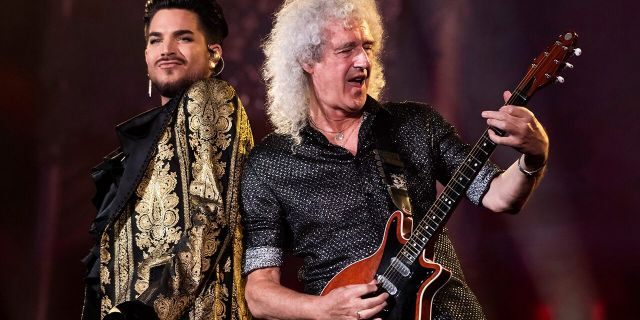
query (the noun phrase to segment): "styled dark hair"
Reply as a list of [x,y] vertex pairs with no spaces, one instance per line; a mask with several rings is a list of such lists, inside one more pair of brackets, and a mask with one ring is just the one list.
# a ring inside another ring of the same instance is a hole
[[198,15],[200,24],[203,29],[208,44],[216,43],[221,44],[228,34],[228,28],[221,6],[214,0],[148,0],[145,5],[144,22],[145,40],[148,36],[149,26],[153,17],[159,10],[166,9],[183,9],[191,11]]

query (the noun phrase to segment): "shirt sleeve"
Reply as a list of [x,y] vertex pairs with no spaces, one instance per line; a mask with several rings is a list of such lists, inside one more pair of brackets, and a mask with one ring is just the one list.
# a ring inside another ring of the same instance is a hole
[[244,170],[241,185],[241,203],[244,213],[243,217],[245,248],[243,271],[245,275],[257,269],[271,267],[278,267],[282,265],[283,247],[282,238],[283,234],[282,211],[278,200],[264,177],[268,169],[264,155],[255,149],[250,155]]
[[[464,161],[471,149],[469,145],[462,142],[459,136],[452,125],[447,122],[440,114],[429,108],[432,112],[430,119],[430,126],[434,140],[432,146],[438,156],[436,161],[438,169],[436,173],[438,180],[445,184],[449,181],[458,168]],[[488,190],[491,182],[495,177],[503,172],[499,167],[489,160],[483,166],[479,173],[473,181],[466,193],[470,201],[477,205],[481,203],[482,199]]]

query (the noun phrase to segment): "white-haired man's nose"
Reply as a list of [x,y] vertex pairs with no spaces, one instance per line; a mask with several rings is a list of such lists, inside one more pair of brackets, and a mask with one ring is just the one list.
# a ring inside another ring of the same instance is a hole
[[371,65],[369,57],[366,50],[363,49],[365,48],[360,48],[359,52],[358,53],[355,57],[354,66],[356,68],[365,69],[369,69]]

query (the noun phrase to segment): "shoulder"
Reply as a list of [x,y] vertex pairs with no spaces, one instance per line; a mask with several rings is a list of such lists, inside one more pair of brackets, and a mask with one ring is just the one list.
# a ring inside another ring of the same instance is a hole
[[249,157],[249,162],[255,162],[268,161],[280,158],[291,156],[292,152],[293,143],[292,139],[284,135],[275,133],[271,133],[264,137],[262,141],[258,142],[251,151]]
[[389,112],[393,119],[397,122],[401,129],[416,130],[422,131],[425,130],[429,131],[436,130],[434,131],[444,130],[448,131],[452,129],[452,127],[434,107],[428,104],[410,101],[405,101],[403,102],[386,102],[382,104],[382,107]]
[[[181,96],[179,106],[183,109],[184,114],[189,118],[190,125],[190,129],[195,130],[199,128],[209,128],[213,127],[218,130],[227,131],[232,128],[237,113],[244,113],[240,102],[233,87],[225,81],[217,79],[205,79],[196,82],[190,86],[188,90]],[[209,135],[205,131],[204,135]]]
[[440,114],[435,110],[433,106],[425,103],[410,101],[405,101],[401,102],[384,102],[381,106],[396,118],[404,119],[417,117],[426,118],[440,117]]
[[211,79],[204,79],[196,82],[187,90],[186,95],[191,99],[197,100],[202,99],[205,101],[211,101],[221,103],[230,101],[236,99],[236,90],[230,84],[223,80],[213,78]]
[[293,156],[292,149],[293,143],[291,139],[281,134],[271,133],[265,137],[262,141],[258,142],[250,151],[242,173],[244,183],[253,179],[260,181],[267,181],[271,178],[276,178],[281,175],[282,170],[290,165],[293,160]]
[[189,87],[180,100],[180,105],[191,116],[203,117],[201,121],[206,122],[215,118],[231,119],[235,113],[241,110],[241,104],[233,87],[225,81],[217,79],[205,79],[196,82]]

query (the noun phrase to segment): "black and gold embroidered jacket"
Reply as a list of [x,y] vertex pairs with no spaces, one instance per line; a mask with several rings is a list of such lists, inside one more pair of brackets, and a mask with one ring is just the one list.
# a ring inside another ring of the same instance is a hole
[[238,187],[241,168],[253,141],[247,117],[235,90],[225,82],[213,78],[194,83],[188,90],[165,105],[146,112],[118,126],[117,131],[122,146],[93,170],[92,175],[96,183],[97,192],[93,201],[99,211],[90,229],[98,242],[85,259],[88,269],[83,319],[101,319],[116,307],[123,312],[129,311],[132,304],[156,313],[159,319],[250,319],[244,298],[244,283],[241,277],[242,233],[238,203]]

